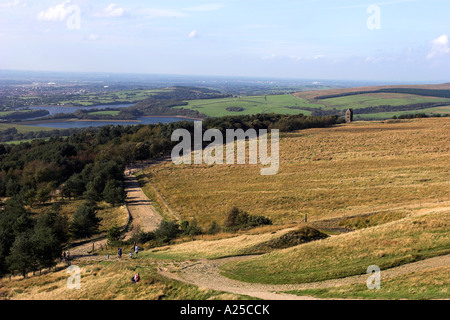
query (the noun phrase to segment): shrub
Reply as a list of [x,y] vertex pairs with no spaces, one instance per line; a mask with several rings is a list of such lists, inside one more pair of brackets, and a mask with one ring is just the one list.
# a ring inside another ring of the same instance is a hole
[[201,229],[198,225],[196,220],[194,220],[190,223],[187,221],[182,221],[180,227],[181,231],[183,235],[193,236],[202,234],[202,230]]
[[216,221],[213,221],[210,225],[207,230],[207,234],[212,235],[214,235],[220,232],[221,230],[220,226],[219,225]]
[[167,221],[163,220],[160,224],[157,230],[154,232],[155,238],[159,241],[163,243],[167,243],[176,238],[180,235],[181,231],[179,226],[178,223],[171,221]]
[[108,244],[112,245],[116,243],[120,240],[121,235],[121,231],[120,227],[116,226],[113,226],[108,230],[107,235]]
[[225,227],[231,230],[238,230],[247,228],[251,228],[263,225],[271,225],[272,221],[268,218],[263,216],[254,215],[250,215],[246,212],[237,208],[238,207],[232,207],[229,213],[225,222]]
[[74,235],[77,239],[89,237],[98,232],[98,228],[101,220],[97,217],[95,209],[95,204],[88,201],[82,204],[77,210],[73,216],[71,227],[72,231]]

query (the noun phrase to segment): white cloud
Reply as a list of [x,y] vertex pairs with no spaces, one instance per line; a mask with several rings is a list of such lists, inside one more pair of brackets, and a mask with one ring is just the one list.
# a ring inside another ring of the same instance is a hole
[[113,17],[111,18],[117,17],[121,17],[124,15],[125,11],[126,10],[122,8],[113,3],[111,3],[99,13],[94,14],[95,17]]
[[198,38],[199,36],[198,31],[196,30],[194,30],[190,32],[188,36],[190,38]]
[[431,52],[427,55],[427,59],[431,59],[440,56],[445,55],[450,53],[449,42],[448,34],[447,36],[445,34],[432,41],[432,45]]
[[38,18],[39,20],[48,21],[60,21],[64,20],[67,16],[73,12],[74,6],[68,6],[66,5],[70,3],[70,0],[69,0],[55,6],[42,11],[38,14]]

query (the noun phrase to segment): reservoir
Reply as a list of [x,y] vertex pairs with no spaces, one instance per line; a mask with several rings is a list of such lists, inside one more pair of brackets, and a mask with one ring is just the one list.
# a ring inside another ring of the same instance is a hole
[[79,110],[85,110],[98,109],[100,110],[110,108],[118,109],[121,108],[125,108],[133,106],[135,104],[113,104],[111,105],[107,105],[89,106],[85,107],[65,106],[34,106],[28,107],[29,109],[34,110],[45,110],[49,111],[50,115],[54,115],[60,113],[73,113]]
[[131,125],[148,124],[167,123],[183,121],[194,121],[195,119],[184,118],[178,117],[169,117],[141,117],[136,120],[114,121],[95,121],[97,120],[87,121],[77,120],[63,121],[57,120],[50,122],[43,121],[38,123],[22,123],[27,125],[41,127],[62,129],[77,128],[98,127],[108,125]]
[[[143,117],[137,118],[137,120],[112,121],[89,120],[67,120],[65,119],[48,121],[42,120],[42,121],[32,118],[27,119],[24,124],[32,126],[51,128],[62,129],[77,128],[98,127],[108,125],[129,125],[167,123],[183,121],[194,121],[194,119],[172,116],[163,116],[159,117],[155,116],[156,117]],[[32,106],[28,109],[35,110],[48,110],[50,116],[60,113],[73,113],[79,110],[103,109],[112,108],[116,109],[129,107],[135,104],[112,104],[110,105],[101,105],[84,107],[66,106]]]

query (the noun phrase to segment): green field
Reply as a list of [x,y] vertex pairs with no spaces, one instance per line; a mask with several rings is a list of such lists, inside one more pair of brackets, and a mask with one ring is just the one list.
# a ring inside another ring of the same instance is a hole
[[[323,107],[322,105],[311,103],[306,100],[289,95],[269,95],[265,96],[255,96],[228,98],[195,100],[189,101],[187,106],[180,106],[176,108],[184,108],[198,111],[208,116],[217,117],[235,115],[243,115],[263,113],[294,114],[303,113],[301,114],[309,115],[311,111],[301,110],[302,107],[313,108]],[[242,111],[230,111],[226,108],[242,108]]]
[[445,114],[450,112],[450,107],[433,107],[435,108],[431,108],[421,109],[416,111],[412,110],[408,111],[402,111],[386,112],[380,113],[362,114],[358,114],[354,115],[355,120],[360,120],[358,119],[364,120],[369,119],[374,120],[378,119],[380,120],[393,118],[391,117],[396,116],[404,115],[420,113],[433,114]]
[[103,94],[94,93],[77,95],[77,99],[64,100],[58,101],[58,104],[69,105],[91,106],[105,104],[114,104],[135,102],[143,100],[159,93],[170,92],[174,89],[157,89],[155,90],[129,90],[114,92],[110,92]]
[[12,124],[0,123],[0,131],[1,131],[12,128],[16,128],[18,132],[19,133],[23,133],[41,131],[45,131],[56,130],[53,128],[44,127],[32,126],[22,125]]
[[387,93],[372,93],[370,94],[363,94],[346,96],[328,99],[318,100],[319,102],[324,104],[328,107],[339,109],[346,109],[350,107],[355,109],[373,106],[387,105],[396,106],[420,103],[441,102],[450,102],[450,99],[431,97],[420,96],[407,94]]
[[[305,110],[301,108],[320,108],[327,110],[337,109],[343,111],[349,108],[357,109],[384,105],[399,106],[422,103],[435,103],[450,102],[450,99],[425,96],[420,96],[409,94],[387,93],[372,93],[370,94],[362,94],[319,100],[309,100],[289,94],[282,95],[252,96],[212,99],[193,100],[189,101],[187,106],[179,106],[175,108],[184,108],[198,111],[210,117],[216,117],[238,115],[245,115],[261,113],[300,114],[311,115],[311,110]],[[446,113],[450,112],[449,107],[434,107],[423,109],[367,114],[355,115],[355,120],[374,119],[386,119],[405,114],[424,113],[430,114],[437,113]]]
[[119,115],[119,112],[121,111],[99,111],[95,112],[91,112],[87,114],[90,115],[94,115],[92,116],[99,115],[106,115],[115,116]]
[[366,284],[357,284],[334,287],[319,289],[313,289],[288,292],[290,293],[302,296],[308,295],[321,298],[348,299],[414,299],[423,300],[448,298],[450,283],[447,275],[450,274],[450,266],[444,266],[421,272],[413,273],[382,281],[381,288],[377,290],[368,290]]

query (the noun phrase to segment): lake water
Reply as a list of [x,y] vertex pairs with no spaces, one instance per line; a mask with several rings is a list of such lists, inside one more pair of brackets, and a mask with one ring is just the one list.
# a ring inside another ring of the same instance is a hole
[[30,124],[28,125],[34,126],[60,129],[77,128],[98,127],[108,125],[131,125],[146,124],[169,123],[183,121],[194,121],[194,119],[188,119],[173,117],[144,117],[136,119],[138,121],[64,121],[48,123],[44,123]]
[[49,116],[50,115],[54,115],[60,113],[73,113],[80,109],[83,110],[99,109],[99,110],[103,109],[112,108],[118,109],[116,108],[125,108],[135,105],[133,104],[117,104],[115,105],[106,105],[92,106],[84,107],[62,106],[33,106],[29,107],[29,109],[34,110],[46,110],[50,112]]
[[[33,124],[28,124],[32,126],[63,129],[74,128],[79,128],[96,127],[108,125],[126,125],[149,124],[166,123],[177,122],[185,120],[193,121],[195,119],[188,119],[173,117],[141,117],[134,121],[58,121],[50,123],[46,122]],[[103,109],[112,108],[125,108],[135,105],[133,104],[118,104],[116,105],[104,105],[84,107],[60,106],[31,106],[30,109],[35,110],[46,110],[50,112],[50,115],[54,115],[60,113],[73,113],[79,110]],[[28,120],[33,120],[37,118],[29,118]]]

